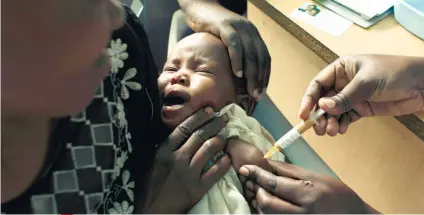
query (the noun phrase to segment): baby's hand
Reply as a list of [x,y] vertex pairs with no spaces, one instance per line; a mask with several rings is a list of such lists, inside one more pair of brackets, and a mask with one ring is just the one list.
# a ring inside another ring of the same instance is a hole
[[255,165],[260,167],[271,172],[273,171],[267,160],[262,156],[264,156],[263,152],[252,144],[242,140],[238,139],[230,139],[225,150],[229,154],[232,164],[233,168],[238,172],[241,166],[248,164]]

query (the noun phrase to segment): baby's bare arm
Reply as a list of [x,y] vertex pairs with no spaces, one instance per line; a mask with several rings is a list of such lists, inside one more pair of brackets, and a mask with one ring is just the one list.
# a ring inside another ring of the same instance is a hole
[[272,168],[268,163],[266,159],[263,158],[264,155],[261,150],[256,147],[252,144],[240,139],[230,139],[226,148],[226,152],[229,154],[232,164],[233,168],[238,172],[239,168],[244,165],[249,164],[258,166],[268,171],[272,172]]
[[[226,148],[226,152],[229,154],[233,167],[237,173],[241,166],[248,164],[255,165],[260,167],[268,171],[273,172],[273,171],[267,160],[263,158],[264,155],[261,150],[256,147],[252,144],[248,142],[238,139],[230,139]],[[252,199],[248,197],[255,195],[245,189],[243,194],[249,203],[250,208],[253,213],[257,213],[253,206],[251,205]],[[240,181],[244,184],[244,178],[239,176]]]

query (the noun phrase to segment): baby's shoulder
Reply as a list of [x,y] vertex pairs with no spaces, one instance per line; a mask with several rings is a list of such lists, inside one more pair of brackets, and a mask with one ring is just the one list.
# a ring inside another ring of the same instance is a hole
[[264,154],[260,149],[253,144],[241,139],[229,139],[226,152],[230,155],[233,167],[237,170],[244,165],[256,165],[267,170],[272,170],[267,161],[263,158]]

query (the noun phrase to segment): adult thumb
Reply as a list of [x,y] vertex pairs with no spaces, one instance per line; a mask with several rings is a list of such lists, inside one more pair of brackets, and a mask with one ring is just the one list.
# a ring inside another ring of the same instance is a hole
[[351,110],[355,105],[365,100],[369,99],[373,92],[373,88],[372,83],[363,80],[357,77],[355,77],[337,94],[331,97],[324,97],[320,99],[318,103],[320,107],[324,109],[328,113],[332,115],[340,115]]

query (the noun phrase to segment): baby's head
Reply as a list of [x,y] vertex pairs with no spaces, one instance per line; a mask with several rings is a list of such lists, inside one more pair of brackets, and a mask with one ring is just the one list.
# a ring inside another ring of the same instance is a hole
[[254,106],[255,100],[249,96],[244,95],[245,90],[244,81],[235,78],[232,71],[227,49],[221,40],[211,34],[205,33],[195,33],[179,41],[170,55],[158,80],[158,86],[163,98],[162,117],[163,121],[170,127],[175,127],[197,110],[204,107],[209,106],[218,111],[226,105],[232,103],[237,103],[249,113]]

